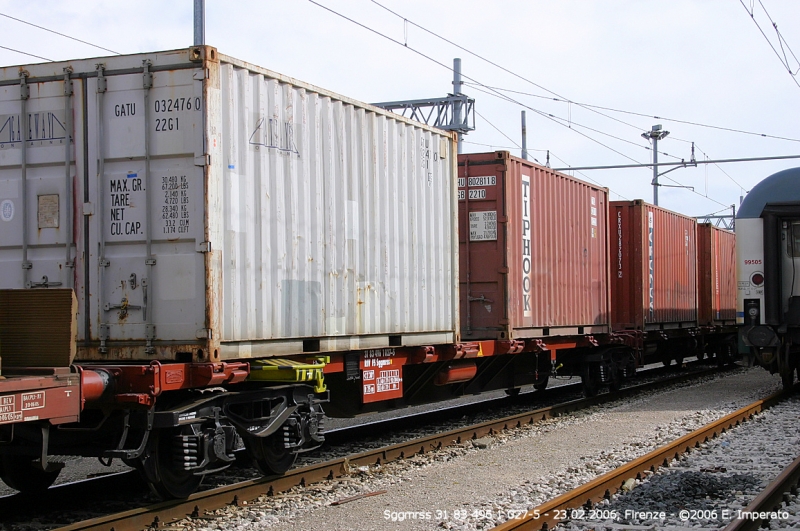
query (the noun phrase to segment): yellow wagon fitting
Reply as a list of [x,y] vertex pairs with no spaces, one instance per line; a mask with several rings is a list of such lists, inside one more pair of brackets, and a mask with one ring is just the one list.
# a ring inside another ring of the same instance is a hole
[[315,382],[314,392],[321,393],[327,390],[324,380],[323,369],[330,360],[330,356],[315,356],[312,362],[301,362],[289,359],[275,358],[254,360],[250,362],[250,374],[248,379],[252,380],[287,383],[294,382]]

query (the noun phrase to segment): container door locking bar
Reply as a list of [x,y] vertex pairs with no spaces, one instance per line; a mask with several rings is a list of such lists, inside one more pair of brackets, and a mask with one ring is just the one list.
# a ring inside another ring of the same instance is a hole
[[135,305],[130,305],[126,296],[118,305],[111,305],[107,303],[104,305],[104,309],[106,312],[111,311],[116,309],[120,310],[120,318],[125,318],[128,314],[128,310],[141,310],[143,306]]

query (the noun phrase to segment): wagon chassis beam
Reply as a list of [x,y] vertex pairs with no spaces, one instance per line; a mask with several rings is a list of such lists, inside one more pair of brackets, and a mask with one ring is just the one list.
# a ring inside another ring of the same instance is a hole
[[292,470],[283,476],[274,476],[221,487],[193,494],[186,500],[163,502],[152,506],[80,522],[63,528],[64,531],[106,531],[112,527],[117,531],[131,531],[149,527],[164,526],[187,517],[202,518],[204,512],[254,499],[264,494],[273,495],[298,486],[308,486],[317,482],[347,476],[353,467],[380,464],[440,449],[444,447],[526,425],[533,424],[592,406],[627,397],[646,390],[650,390],[716,373],[717,368],[690,374],[682,374],[668,379],[627,388],[617,393],[611,393],[539,409],[397,444]]

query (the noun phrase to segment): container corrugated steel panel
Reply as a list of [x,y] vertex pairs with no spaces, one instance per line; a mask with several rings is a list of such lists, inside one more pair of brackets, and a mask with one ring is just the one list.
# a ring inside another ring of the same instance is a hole
[[[79,359],[174,359],[177,355],[210,360],[266,355],[450,342],[458,340],[457,227],[455,136],[221,54],[209,46],[175,51],[26,66],[29,99],[21,98],[19,67],[0,70],[0,113],[7,128],[0,133],[0,200],[6,213],[0,225],[0,288],[73,286],[79,298]],[[65,97],[64,68],[71,68],[73,95]],[[28,143],[20,142],[23,116],[31,123]],[[23,217],[28,221],[26,240],[22,235]],[[21,267],[26,252],[30,268]]]
[[704,325],[722,325],[735,324],[737,291],[736,276],[736,238],[735,233],[706,224],[698,224],[698,300],[699,324]]
[[612,272],[612,323],[614,330],[636,329],[641,330],[677,328],[697,325],[697,269],[696,220],[646,203],[640,200],[610,202],[610,209]]
[[608,272],[608,190],[512,156],[507,152],[459,155],[459,200],[461,305],[462,336],[465,340],[496,338],[505,339],[603,333],[609,331],[610,299]]

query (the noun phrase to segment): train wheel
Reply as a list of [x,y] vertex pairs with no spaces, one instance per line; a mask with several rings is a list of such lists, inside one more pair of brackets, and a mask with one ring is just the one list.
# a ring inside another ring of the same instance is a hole
[[0,479],[8,486],[13,489],[26,493],[39,493],[48,489],[56,480],[63,466],[46,472],[34,465],[34,459],[28,456],[23,456],[3,455],[0,464]]
[[592,397],[597,395],[599,390],[600,382],[599,368],[596,363],[585,363],[581,377],[582,379],[584,397]]
[[292,452],[284,446],[280,431],[268,437],[247,437],[245,440],[245,446],[256,466],[263,475],[281,475],[288,471],[293,465],[298,455]]
[[716,352],[716,363],[718,368],[723,368],[728,362],[728,348],[724,346],[719,348]]
[[183,468],[183,454],[176,451],[176,437],[182,434],[178,429],[155,431],[151,434],[148,444],[150,452],[143,462],[143,474],[152,491],[163,498],[168,499],[176,498],[181,499],[186,498],[197,490],[203,479],[203,475],[197,475]]
[[780,348],[778,362],[778,371],[781,377],[783,390],[787,392],[792,390],[794,383],[795,367],[791,358],[791,344],[785,344]]
[[534,389],[539,390],[537,391],[542,391],[546,389],[549,381],[549,376],[545,376],[539,380],[535,383],[533,385]]
[[780,374],[782,382],[783,390],[787,392],[792,390],[794,383],[794,370],[795,369],[791,368],[787,370],[782,370]]
[[611,368],[611,380],[610,378],[609,388],[611,392],[616,392],[621,389],[622,385],[623,378],[619,367],[614,363]]

